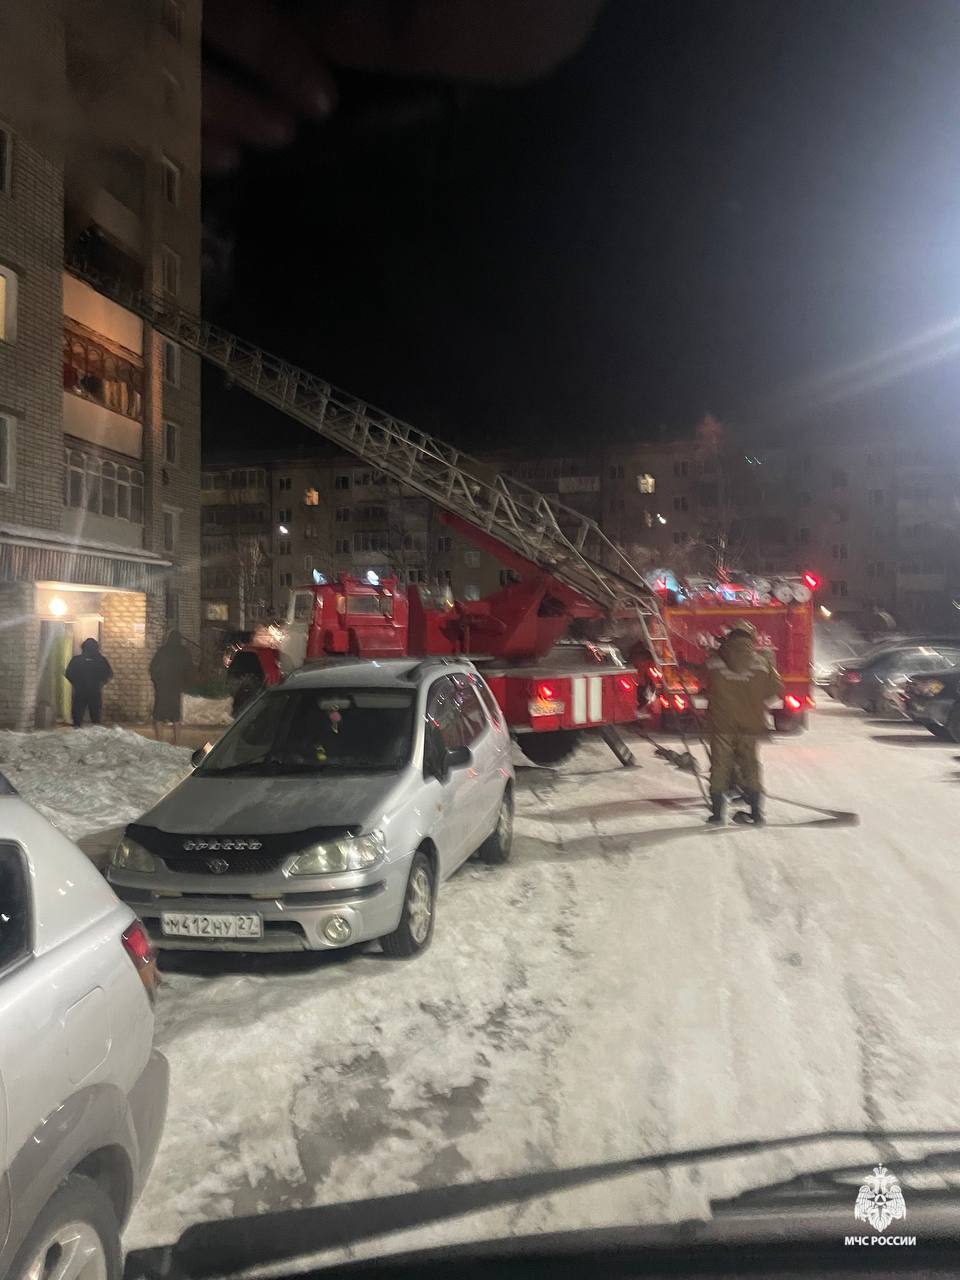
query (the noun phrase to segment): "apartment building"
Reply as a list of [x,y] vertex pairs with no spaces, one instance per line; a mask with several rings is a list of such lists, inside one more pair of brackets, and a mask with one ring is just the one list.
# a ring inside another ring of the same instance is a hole
[[[118,29],[135,40],[136,76],[89,74],[89,43],[70,28],[71,9],[48,0],[6,0],[0,15],[0,43],[21,77],[0,76],[0,619],[5,639],[0,697],[0,725],[49,725],[67,716],[69,692],[61,673],[85,637],[99,638],[116,674],[104,692],[107,719],[145,719],[151,703],[148,661],[166,628],[177,627],[191,640],[199,640],[199,480],[200,380],[198,361],[63,269],[74,260],[143,290],[165,294],[198,311],[200,302],[200,0],[153,0],[140,6],[104,0],[105,17],[114,3]],[[86,112],[83,86],[96,85],[96,103]],[[41,86],[46,114],[24,87]]]
[[510,580],[510,573],[448,527],[430,503],[347,456],[272,458],[260,456],[243,460],[208,457],[204,464],[201,485],[203,566],[202,610],[209,652],[215,652],[226,632],[249,629],[267,616],[284,615],[290,589],[349,573],[356,577],[397,575],[405,585],[417,585],[420,591],[451,592],[459,598],[477,599]]

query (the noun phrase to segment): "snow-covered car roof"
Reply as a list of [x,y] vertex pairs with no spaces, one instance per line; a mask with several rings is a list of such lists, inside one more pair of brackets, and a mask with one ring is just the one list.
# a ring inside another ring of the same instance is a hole
[[363,685],[370,687],[415,687],[423,678],[434,678],[447,670],[474,671],[473,664],[466,660],[427,658],[408,658],[394,659],[362,659],[328,662],[319,662],[315,667],[309,664],[292,673],[283,683],[282,688],[298,687],[319,688]]

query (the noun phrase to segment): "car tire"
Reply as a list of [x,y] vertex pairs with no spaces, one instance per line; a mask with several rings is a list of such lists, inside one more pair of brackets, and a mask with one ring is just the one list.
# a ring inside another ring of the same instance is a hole
[[955,704],[951,711],[947,721],[946,730],[947,737],[955,743],[960,743],[960,704]]
[[560,763],[572,755],[579,743],[580,733],[575,730],[559,730],[547,733],[526,733],[518,735],[517,740],[523,754],[535,764],[547,766]]
[[432,937],[436,912],[436,876],[430,858],[420,849],[413,858],[404,897],[404,902],[398,927],[391,933],[379,939],[384,953],[392,958],[405,959],[412,958],[426,949]]
[[119,1227],[114,1207],[106,1192],[91,1179],[80,1175],[71,1175],[60,1186],[40,1213],[29,1234],[15,1257],[9,1275],[9,1280],[22,1280],[33,1270],[41,1276],[47,1274],[50,1267],[43,1262],[55,1250],[71,1249],[90,1250],[92,1262],[99,1250],[102,1275],[108,1280],[121,1280],[123,1270]]
[[504,792],[495,828],[479,847],[477,854],[482,862],[492,865],[504,864],[509,860],[512,846],[513,830],[513,814],[514,806],[512,789],[509,785]]

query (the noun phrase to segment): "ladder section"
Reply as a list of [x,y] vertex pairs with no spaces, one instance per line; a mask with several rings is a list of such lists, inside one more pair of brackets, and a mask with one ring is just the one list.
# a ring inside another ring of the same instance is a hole
[[134,313],[166,337],[221,369],[231,382],[278,409],[415,492],[490,534],[606,610],[635,609],[645,631],[651,618],[666,634],[657,598],[640,573],[594,520],[502,473],[484,480],[484,466],[477,459],[338,389],[318,377],[158,298],[138,293],[73,262],[67,268],[81,280]]

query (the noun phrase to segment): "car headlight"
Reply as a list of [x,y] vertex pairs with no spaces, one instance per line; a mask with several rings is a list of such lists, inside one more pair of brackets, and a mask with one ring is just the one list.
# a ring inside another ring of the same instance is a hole
[[153,873],[156,869],[157,863],[155,857],[148,851],[136,842],[125,836],[119,843],[110,862],[113,867],[145,874]]
[[385,844],[382,833],[378,831],[365,836],[345,837],[316,844],[300,853],[288,868],[288,875],[313,875],[362,870],[374,865],[384,856]]
[[943,691],[944,685],[942,681],[936,680],[924,680],[914,682],[914,687],[917,692],[924,696],[935,696]]

